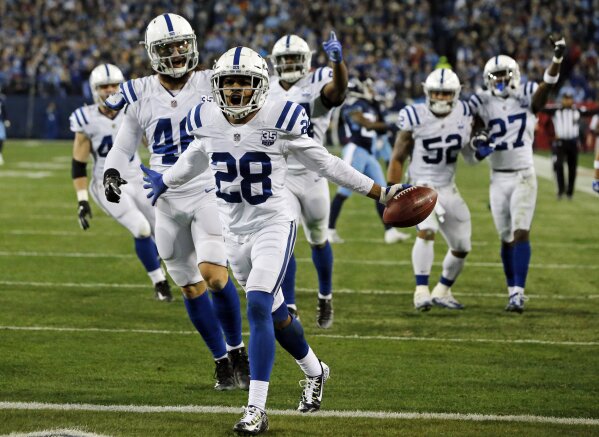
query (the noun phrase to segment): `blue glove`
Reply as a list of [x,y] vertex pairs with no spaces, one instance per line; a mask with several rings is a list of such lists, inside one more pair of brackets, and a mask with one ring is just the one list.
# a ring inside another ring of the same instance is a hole
[[400,192],[413,186],[409,184],[395,184],[390,186],[385,187],[381,187],[381,192],[379,202],[386,205],[392,198]]
[[483,130],[476,135],[472,137],[470,144],[475,151],[475,156],[479,161],[482,160],[494,152],[495,148],[494,144],[489,142],[489,137],[487,132]]
[[163,175],[155,171],[148,168],[141,164],[140,167],[142,171],[147,175],[142,178],[147,183],[142,186],[144,187],[142,188],[152,190],[147,194],[147,198],[152,198],[151,204],[154,205],[158,199],[168,188],[163,181]]
[[599,193],[599,179],[594,179],[592,183],[592,187],[595,192]]
[[340,64],[343,60],[342,49],[342,45],[338,40],[334,31],[331,30],[329,40],[322,42],[323,48],[327,55],[329,60],[335,63]]

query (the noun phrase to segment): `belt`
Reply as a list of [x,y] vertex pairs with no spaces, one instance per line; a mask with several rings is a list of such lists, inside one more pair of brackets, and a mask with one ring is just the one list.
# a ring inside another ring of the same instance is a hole
[[529,169],[527,168],[522,168],[520,169],[493,169],[491,170],[495,172],[508,173],[518,172],[521,171]]

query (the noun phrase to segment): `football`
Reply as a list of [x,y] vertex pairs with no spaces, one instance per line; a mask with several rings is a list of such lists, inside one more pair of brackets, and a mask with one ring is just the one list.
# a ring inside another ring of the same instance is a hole
[[434,209],[437,199],[437,192],[432,188],[421,186],[414,186],[402,191],[392,198],[387,204],[383,214],[383,221],[387,224],[396,227],[405,228],[414,226],[420,223],[428,217]]

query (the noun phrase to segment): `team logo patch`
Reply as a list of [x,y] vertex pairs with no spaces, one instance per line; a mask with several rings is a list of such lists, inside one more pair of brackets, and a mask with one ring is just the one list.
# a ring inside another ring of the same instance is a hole
[[177,102],[176,100],[172,100],[171,103],[171,107],[176,108],[177,106]]
[[267,146],[272,146],[275,142],[277,139],[277,132],[275,131],[263,131],[262,134],[262,145]]
[[241,138],[241,137],[239,133],[235,133],[233,138],[235,142],[239,142]]

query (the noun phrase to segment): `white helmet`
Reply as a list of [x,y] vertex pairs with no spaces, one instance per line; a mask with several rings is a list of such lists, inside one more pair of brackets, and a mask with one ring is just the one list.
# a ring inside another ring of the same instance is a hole
[[[276,72],[281,79],[287,82],[294,83],[308,74],[311,67],[312,52],[309,47],[306,41],[296,35],[286,35],[278,40],[274,45],[270,58]],[[298,62],[292,64],[285,62],[285,56],[299,56]]]
[[[180,77],[192,70],[197,66],[199,59],[199,53],[197,49],[197,43],[195,34],[189,22],[184,18],[178,15],[170,13],[166,13],[155,18],[149,23],[146,29],[144,44],[151,61],[151,66],[156,72],[176,78]],[[173,67],[173,59],[184,57],[185,61],[184,65],[180,67]],[[176,46],[178,54],[173,57],[172,50]]]
[[[484,68],[484,82],[486,86],[494,95],[504,97],[510,94],[514,95],[519,90],[521,77],[519,67],[514,59],[505,55],[499,55],[490,59],[486,64]],[[507,72],[503,75],[497,78],[496,72]]]
[[[427,105],[433,114],[443,115],[448,114],[455,106],[458,100],[461,89],[461,85],[458,77],[452,70],[444,68],[437,69],[430,73],[422,85],[426,98]],[[437,100],[432,98],[432,91],[449,92],[453,92],[452,100]]]
[[119,84],[125,81],[122,71],[115,65],[111,64],[102,64],[95,67],[92,71],[89,78],[89,83],[94,100],[94,101],[104,107],[104,100],[109,96],[99,96],[98,87],[102,85]]
[[[261,108],[265,101],[268,93],[269,85],[269,77],[268,66],[265,60],[255,51],[247,47],[238,46],[229,50],[220,57],[214,64],[211,78],[212,90],[215,101],[222,111],[236,119],[240,119],[253,112]],[[251,88],[253,92],[249,102],[244,106],[242,100],[239,105],[229,105],[224,94],[223,79],[229,76],[246,76],[251,78]]]

